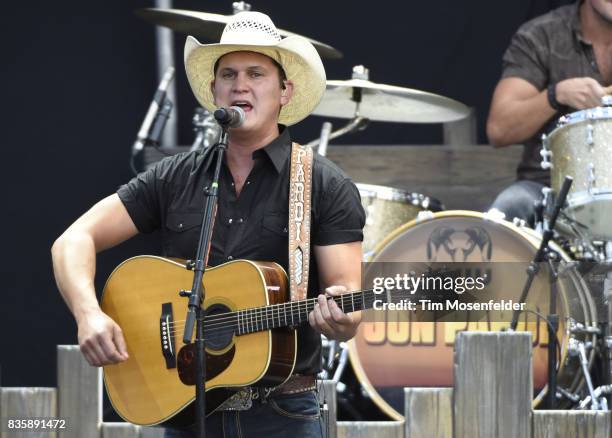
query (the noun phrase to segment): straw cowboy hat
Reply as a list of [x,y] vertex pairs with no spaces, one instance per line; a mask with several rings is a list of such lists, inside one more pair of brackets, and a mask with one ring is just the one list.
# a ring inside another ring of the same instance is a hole
[[292,36],[282,39],[275,26],[267,15],[258,12],[246,11],[234,15],[225,27],[219,43],[202,45],[193,36],[188,36],[184,51],[184,59],[187,76],[194,95],[202,106],[211,111],[216,108],[210,84],[214,78],[214,65],[219,58],[228,53],[238,51],[248,51],[260,53],[273,59],[281,65],[288,79],[294,83],[292,99],[280,110],[279,123],[286,125],[292,125],[307,117],[318,104],[323,95],[326,85],[326,77],[322,62],[314,46],[304,38],[299,36]]

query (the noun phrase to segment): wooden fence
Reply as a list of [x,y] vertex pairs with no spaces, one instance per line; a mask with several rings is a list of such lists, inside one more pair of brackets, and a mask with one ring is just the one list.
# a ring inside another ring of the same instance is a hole
[[[529,333],[465,332],[458,335],[455,346],[455,388],[405,388],[405,422],[336,422],[336,392],[332,382],[324,381],[319,392],[327,407],[328,433],[329,438],[393,437],[422,438],[612,438],[612,422],[610,412],[574,411],[532,411],[531,406],[532,393],[531,338]],[[117,438],[155,438],[164,436],[161,428],[140,427],[125,423],[106,423],[102,421],[102,379],[100,370],[87,365],[76,346],[58,346],[58,388],[0,388],[0,437]],[[40,417],[66,419],[66,428],[58,431],[20,432],[7,426],[9,419]]]

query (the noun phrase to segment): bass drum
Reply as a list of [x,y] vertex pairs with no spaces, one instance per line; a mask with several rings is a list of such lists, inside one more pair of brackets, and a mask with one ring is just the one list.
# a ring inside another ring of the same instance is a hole
[[[393,419],[402,420],[404,409],[403,387],[453,387],[453,350],[456,334],[461,331],[500,330],[509,326],[510,322],[434,322],[392,321],[394,312],[386,312],[387,321],[375,322],[365,314],[356,335],[349,343],[350,360],[356,376],[376,404]],[[540,237],[533,231],[517,227],[506,221],[491,218],[484,213],[465,211],[446,211],[433,214],[426,218],[412,221],[392,232],[375,250],[369,262],[405,262],[428,263],[434,260],[439,262],[466,261],[483,261],[496,263],[491,268],[491,278],[499,280],[490,283],[496,293],[499,284],[503,284],[503,296],[518,302],[526,277],[525,269],[539,247]],[[557,376],[559,385],[573,392],[579,388],[583,381],[578,360],[566,357],[570,336],[566,325],[570,318],[589,326],[593,325],[596,313],[588,288],[565,253],[555,243],[549,246],[559,254],[561,275],[558,284],[558,312],[561,316],[558,337],[561,347],[561,365]],[[546,395],[547,370],[547,335],[546,322],[529,313],[521,316],[522,328],[530,327],[534,347],[533,356],[534,408]],[[541,313],[547,313],[549,291],[548,270],[543,267],[535,278],[529,295],[528,306],[536,299]],[[514,274],[509,278],[509,262],[514,262]],[[445,240],[432,246],[432,241],[443,235]],[[531,323],[525,324],[525,315]],[[474,236],[478,236],[478,242],[474,242]]]

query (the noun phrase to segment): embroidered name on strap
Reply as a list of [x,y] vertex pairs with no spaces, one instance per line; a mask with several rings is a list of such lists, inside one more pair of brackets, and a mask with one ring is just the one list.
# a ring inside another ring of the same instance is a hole
[[290,188],[289,199],[289,272],[291,301],[305,300],[307,295],[310,247],[311,195],[313,152],[310,147],[293,143],[291,154]]

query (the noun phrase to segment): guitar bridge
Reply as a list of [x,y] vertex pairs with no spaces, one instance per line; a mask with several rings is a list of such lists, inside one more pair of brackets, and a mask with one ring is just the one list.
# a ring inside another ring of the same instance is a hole
[[160,320],[160,334],[161,350],[165,360],[167,369],[176,368],[176,360],[174,334],[174,324],[172,307],[172,303],[163,303]]

